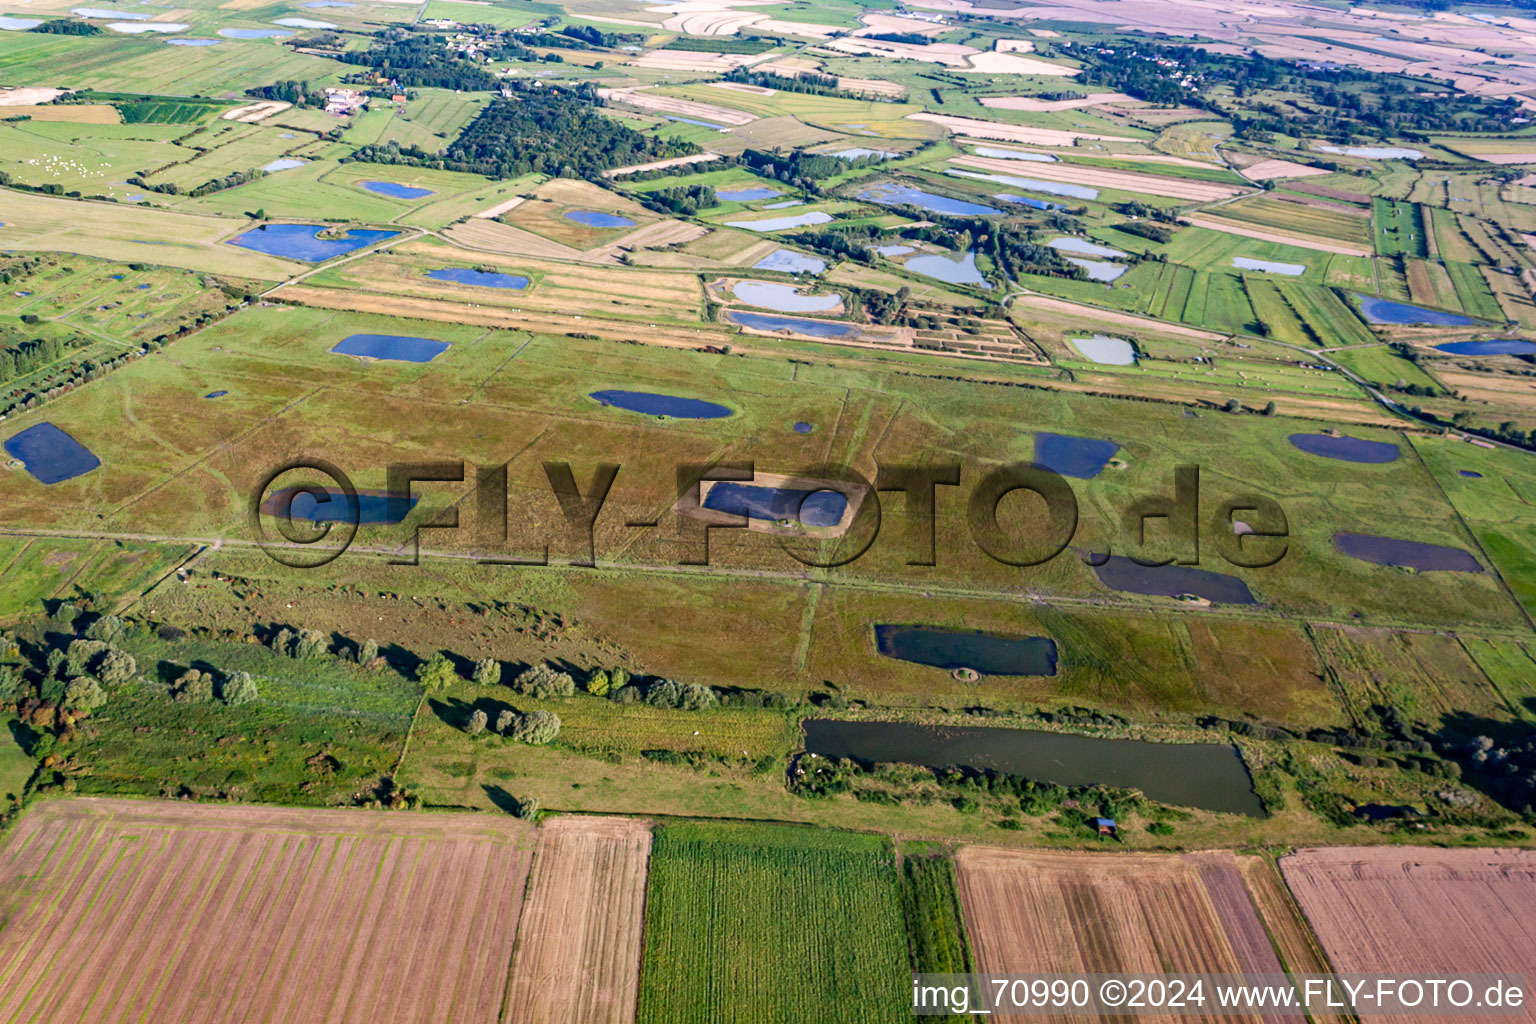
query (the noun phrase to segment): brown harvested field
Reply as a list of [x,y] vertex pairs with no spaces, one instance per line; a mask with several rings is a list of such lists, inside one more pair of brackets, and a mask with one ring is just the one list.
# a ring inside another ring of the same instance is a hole
[[664,95],[638,89],[599,90],[600,95],[611,102],[626,104],[644,109],[736,126],[747,124],[756,119],[756,115],[736,109]]
[[27,812],[0,849],[6,924],[0,930],[0,1016],[7,1020],[316,1021],[497,1021],[533,846],[531,828],[509,817],[289,809],[103,799],[72,799],[47,802]]
[[523,910],[505,1017],[523,1024],[629,1024],[636,1012],[651,831],[649,822],[626,818],[559,816],[540,826],[527,903]]
[[1330,173],[1327,169],[1280,159],[1268,159],[1248,166],[1240,172],[1251,180],[1259,181],[1280,178],[1292,178],[1326,174]]
[[1070,99],[1058,100],[1043,100],[1033,96],[1007,96],[983,97],[979,100],[983,106],[990,108],[1034,112],[1054,112],[1113,103],[1138,102],[1135,98],[1124,93],[1108,92]]
[[[1011,125],[997,122],[951,115],[920,113],[907,115],[907,119],[927,122],[943,126],[956,135],[1049,146],[1073,147],[1078,139],[1131,142],[1138,141],[1129,137],[1088,133],[1065,130]],[[1037,168],[1032,164],[1031,171]]]
[[452,226],[442,232],[443,237],[466,249],[509,255],[522,255],[553,259],[579,260],[583,258],[582,251],[553,241],[520,228],[495,220],[472,219],[467,222]]
[[[1337,971],[1347,973],[1383,973],[1442,976],[1446,973],[1528,973],[1536,952],[1536,851],[1522,850],[1339,847],[1302,850],[1281,860],[1282,873]],[[1385,1023],[1416,1018],[1384,1015],[1371,1018]],[[1529,1002],[1523,1020],[1536,1019]]]
[[[1240,187],[1147,173],[1115,170],[1063,162],[1031,164],[1027,172],[1032,177],[1105,189],[1112,189],[1193,201],[1206,202],[1230,198],[1246,191]],[[951,159],[950,163],[1005,174],[1020,174],[1017,162],[986,157],[962,156]]]
[[1031,852],[967,846],[956,854],[962,908],[979,973],[1129,972],[1225,973],[1279,969],[1266,933],[1230,853],[1193,856]]
[[41,121],[98,124],[119,124],[122,119],[117,108],[107,104],[64,104],[58,105],[24,106],[10,106],[5,108],[5,116],[10,117],[27,117],[34,121]]

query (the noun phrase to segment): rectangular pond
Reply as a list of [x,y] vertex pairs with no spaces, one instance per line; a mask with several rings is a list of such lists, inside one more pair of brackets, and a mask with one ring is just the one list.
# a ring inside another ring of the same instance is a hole
[[1372,324],[1399,325],[1472,326],[1482,322],[1476,319],[1462,315],[1358,293],[1353,293],[1365,319]]
[[99,458],[68,433],[50,422],[42,422],[19,432],[4,442],[3,448],[7,455],[20,461],[28,472],[41,483],[50,485],[80,476],[93,470],[101,464]]
[[1111,589],[1151,596],[1178,597],[1188,594],[1218,604],[1248,605],[1257,603],[1245,582],[1234,576],[1182,565],[1144,566],[1125,556],[1115,555],[1093,569],[1100,582]]
[[1018,161],[1051,163],[1058,162],[1058,158],[1050,154],[1031,151],[1024,151],[991,146],[979,146],[973,148],[974,154],[979,156]]
[[1068,339],[1069,343],[1080,353],[1094,362],[1107,365],[1134,365],[1136,361],[1135,348],[1128,341],[1110,336],[1098,334],[1086,337],[1073,337]]
[[755,201],[772,198],[783,194],[780,190],[763,187],[741,187],[737,188],[716,189],[716,195],[719,199],[728,201],[743,202]]
[[376,334],[353,334],[337,343],[330,351],[335,353],[373,359],[422,363],[430,362],[450,347],[447,342],[419,337]]
[[1066,209],[1062,205],[1024,196],[1020,196],[1009,193],[998,193],[993,196],[997,199],[1012,204],[1025,206],[1032,209],[1045,211]]
[[514,290],[525,290],[529,283],[529,278],[519,275],[484,271],[468,268],[440,268],[425,272],[427,278],[474,286]]
[[562,214],[565,218],[589,227],[604,229],[635,226],[636,222],[629,218],[614,214],[599,211],[583,210],[572,210]]
[[1294,447],[1306,453],[1341,461],[1372,464],[1380,464],[1395,461],[1400,455],[1400,450],[1395,444],[1345,436],[1326,434],[1293,434],[1288,436],[1288,442]]
[[874,629],[876,647],[880,654],[890,658],[952,671],[968,669],[985,676],[1055,676],[1057,669],[1057,648],[1054,639],[1044,636],[995,634],[982,631],[915,625],[875,624]]
[[836,309],[842,304],[842,296],[836,293],[819,295],[804,293],[793,285],[770,282],[744,280],[736,282],[732,289],[732,294],[743,302],[781,312],[796,313],[824,312]]
[[753,269],[777,271],[795,274],[804,273],[819,274],[825,271],[827,265],[824,260],[788,249],[777,249],[753,265]]
[[372,192],[394,198],[411,200],[420,198],[434,194],[433,190],[403,185],[398,183],[375,180],[358,182],[362,188]]
[[1306,269],[1305,264],[1298,264],[1259,259],[1239,256],[1232,259],[1234,268],[1273,273],[1289,276],[1301,276]]
[[1263,805],[1254,791],[1248,771],[1235,747],[1228,744],[1180,744],[1098,738],[1023,729],[935,726],[890,722],[855,722],[811,718],[803,722],[806,752],[826,757],[851,758],[867,762],[905,763],[935,768],[962,767],[991,770],[1042,782],[1077,787],[1099,785],[1138,789],[1150,799],[1169,804],[1263,818]]
[[724,315],[727,321],[749,329],[769,332],[788,331],[816,338],[827,339],[858,338],[862,333],[858,324],[736,311],[729,311]]
[[1437,350],[1457,355],[1474,356],[1513,355],[1536,354],[1536,343],[1521,339],[1507,338],[1478,341],[1469,341],[1446,343],[1434,346]]
[[928,254],[909,258],[904,265],[907,270],[953,284],[973,285],[990,290],[992,286],[983,276],[977,266],[974,251],[961,254]]
[[773,232],[793,228],[819,225],[829,223],[834,219],[831,215],[823,211],[812,211],[803,214],[752,221],[729,221],[724,223],[728,226],[761,232]]
[[588,395],[601,404],[660,418],[691,419],[711,419],[724,418],[732,415],[732,410],[726,406],[703,400],[655,393],[623,390],[599,390]]
[[[341,489],[322,486],[304,487],[284,487],[272,494],[261,505],[262,512],[290,520],[302,520],[314,523],[349,523],[352,519],[352,510],[346,494]],[[421,497],[398,492],[357,490],[355,494],[358,504],[356,525],[393,525],[402,522]]]
[[1089,280],[1104,283],[1113,282],[1123,275],[1128,269],[1125,265],[1106,261],[1085,259],[1076,257],[1066,257],[1066,262],[1082,268],[1085,272]]
[[1099,193],[1097,189],[1085,186],[1008,175],[973,172],[947,167],[946,173],[954,176],[986,181],[1023,188],[1028,190],[1052,195],[1089,200],[1097,199]]
[[1385,146],[1341,146],[1320,144],[1315,147],[1318,151],[1339,155],[1344,155],[1367,159],[1378,160],[1394,159],[1417,160],[1424,156],[1423,151],[1413,148]]
[[843,518],[848,505],[846,497],[838,491],[828,490],[811,491],[793,488],[771,487],[735,482],[718,482],[711,485],[702,502],[703,508],[767,522],[797,522],[803,526],[819,528],[836,526]]
[[1339,532],[1334,538],[1336,548],[1344,555],[1381,565],[1407,567],[1419,571],[1444,571],[1481,573],[1484,569],[1474,556],[1460,548],[1395,538]]
[[1111,247],[1095,243],[1085,239],[1068,236],[1054,239],[1048,243],[1048,247],[1061,252],[1068,252],[1079,255],[1109,258],[1121,258],[1127,256],[1125,252]]
[[396,236],[399,231],[368,229],[350,229],[333,238],[318,237],[330,227],[322,224],[267,224],[231,238],[228,244],[276,256],[312,262],[322,262]]
[[944,196],[908,186],[887,184],[870,187],[857,193],[858,199],[886,206],[908,205],[915,206],[928,212],[954,216],[984,216],[1002,213],[998,208]]

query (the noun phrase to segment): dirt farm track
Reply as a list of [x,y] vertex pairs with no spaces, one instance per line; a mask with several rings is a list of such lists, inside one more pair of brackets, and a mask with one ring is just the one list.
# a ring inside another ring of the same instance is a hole
[[0,1020],[75,1021],[495,1021],[500,1016],[535,830],[511,818],[300,810],[94,799],[50,801],[29,811],[0,849]]

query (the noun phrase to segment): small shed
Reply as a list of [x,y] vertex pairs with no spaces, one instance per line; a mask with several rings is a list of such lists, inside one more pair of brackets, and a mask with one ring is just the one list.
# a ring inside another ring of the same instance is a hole
[[1115,836],[1117,833],[1117,827],[1114,819],[1100,817],[1095,819],[1095,824],[1099,835],[1110,836]]

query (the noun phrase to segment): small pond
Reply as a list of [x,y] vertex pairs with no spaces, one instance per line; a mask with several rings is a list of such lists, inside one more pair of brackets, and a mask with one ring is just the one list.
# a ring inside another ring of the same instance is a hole
[[951,175],[1018,187],[1045,194],[1090,200],[1098,199],[1098,189],[1085,186],[1007,175],[972,172],[950,168],[945,171]]
[[1402,539],[1339,532],[1334,538],[1336,547],[1342,554],[1376,564],[1407,567],[1420,571],[1443,571],[1481,573],[1483,568],[1476,558],[1463,549]]
[[1000,209],[982,204],[969,202],[944,196],[907,186],[883,185],[866,189],[857,193],[857,198],[882,205],[914,205],[929,212],[955,216],[980,216],[1002,213]]
[[847,499],[841,492],[830,490],[808,491],[804,489],[772,487],[733,482],[719,482],[712,485],[701,504],[704,508],[763,521],[776,522],[787,520],[808,527],[833,527],[840,522],[847,508]]
[[803,214],[752,221],[733,221],[725,222],[727,226],[762,232],[770,232],[794,228],[819,225],[829,223],[833,220],[832,216],[822,211],[812,211]]
[[1048,242],[1049,247],[1056,250],[1081,255],[1111,258],[1119,258],[1127,256],[1125,252],[1108,246],[1097,244],[1087,240],[1073,237],[1061,237]]
[[1478,341],[1469,341],[1446,343],[1434,346],[1438,350],[1457,355],[1474,356],[1509,355],[1531,354],[1536,353],[1536,344],[1522,339],[1509,338]]
[[839,294],[815,295],[803,293],[793,285],[756,281],[739,281],[731,288],[735,297],[746,303],[783,312],[798,313],[823,312],[838,308],[843,301]]
[[623,390],[599,390],[589,395],[601,404],[651,416],[681,419],[717,419],[732,416],[732,410],[724,405],[697,399],[655,393]]
[[1233,258],[1232,263],[1235,268],[1273,273],[1289,276],[1301,276],[1306,269],[1305,264],[1299,264],[1280,262],[1239,256]]
[[3,448],[7,455],[22,462],[27,471],[42,484],[50,485],[82,475],[100,466],[100,459],[68,433],[50,422],[42,422],[17,433],[4,443]]
[[564,213],[565,218],[590,227],[606,229],[610,228],[633,227],[636,222],[629,218],[605,212],[585,210],[575,210]]
[[397,183],[374,180],[358,182],[362,188],[372,192],[394,198],[411,200],[434,194],[434,190],[403,185]]
[[1318,151],[1339,155],[1345,155],[1374,160],[1397,159],[1417,160],[1423,157],[1423,152],[1417,149],[1402,147],[1378,146],[1340,146],[1319,144],[1315,147]]
[[1115,590],[1146,595],[1173,597],[1191,594],[1215,603],[1248,605],[1257,603],[1245,582],[1234,576],[1176,564],[1152,567],[1144,566],[1125,556],[1112,555],[1104,564],[1094,567],[1094,571],[1101,583]]
[[725,126],[715,123],[681,116],[668,114],[663,116],[666,120],[674,122],[685,123],[707,128],[724,133],[728,130]]
[[988,290],[992,286],[985,280],[977,266],[974,251],[962,254],[927,254],[910,258],[905,264],[905,269],[953,284],[976,285]]
[[1034,440],[1034,463],[1049,469],[1061,475],[1084,479],[1093,478],[1100,473],[1119,448],[1118,443],[1107,440],[1049,433],[1036,433]]
[[825,339],[857,338],[862,334],[858,324],[736,311],[727,311],[725,317],[727,321],[749,329],[768,332],[789,331],[807,336]]
[[1055,676],[1057,669],[1057,648],[1054,640],[1044,636],[995,634],[982,631],[913,625],[877,624],[874,628],[877,651],[887,657],[951,671],[965,667],[987,676]]
[[[295,486],[276,491],[262,503],[261,510],[265,513],[290,520],[304,520],[314,523],[344,523],[350,521],[350,508],[346,493],[340,489],[316,486],[313,491]],[[402,522],[419,501],[420,497],[396,492],[357,490],[356,495],[358,506],[358,525],[392,525]]]
[[1264,816],[1263,805],[1254,792],[1250,776],[1235,747],[1227,744],[1180,744],[1108,739],[1031,730],[1001,728],[930,726],[904,723],[839,721],[813,718],[803,721],[806,751],[825,757],[852,758],[872,762],[899,762],[937,768],[966,767],[996,771],[1065,786],[1104,785],[1141,790],[1149,799],[1168,804],[1257,817]]
[[814,428],[811,423],[803,421],[796,421],[792,427],[793,431],[799,434],[807,434],[812,432]]
[[216,399],[226,396],[229,392],[226,390],[216,390],[202,396],[205,399]]
[[771,270],[796,274],[801,273],[821,274],[827,268],[824,260],[788,249],[778,249],[753,265],[754,269]]
[[216,45],[218,40],[210,38],[179,38],[175,39],[169,39],[165,41],[168,45],[200,47]]
[[1291,434],[1287,439],[1293,446],[1306,453],[1343,461],[1359,463],[1388,463],[1396,460],[1401,453],[1395,444],[1351,437],[1322,434]]
[[323,239],[318,236],[329,227],[321,224],[268,224],[229,239],[229,244],[272,255],[314,262],[321,262],[395,236],[400,232],[387,230],[351,229],[337,237]]
[[1033,209],[1045,211],[1066,209],[1061,204],[1051,203],[1043,200],[1006,193],[998,193],[993,196],[998,200],[1017,205],[1022,205]]
[[484,271],[468,268],[441,268],[427,271],[425,274],[428,278],[481,287],[516,290],[523,290],[529,285],[529,278],[519,275]]
[[1073,264],[1084,269],[1089,280],[1106,283],[1114,281],[1124,274],[1128,269],[1125,265],[1111,262],[1090,260],[1074,257],[1066,257],[1066,262]]
[[295,32],[279,29],[223,28],[218,30],[218,35],[233,39],[250,40],[285,38],[293,36]]
[[783,194],[780,190],[762,187],[743,187],[739,188],[716,189],[716,194],[719,199],[728,201],[743,202],[754,201],[772,198]]
[[1423,324],[1437,326],[1470,326],[1481,322],[1467,316],[1361,294],[1354,293],[1365,319],[1371,324],[1404,325]]
[[1025,151],[988,146],[975,146],[973,152],[979,156],[1010,160],[1047,163],[1058,162],[1058,158],[1053,155],[1039,152]]
[[306,160],[295,158],[279,158],[268,163],[261,168],[265,172],[271,173],[299,167],[306,164]]
[[25,18],[6,16],[0,16],[0,30],[9,31],[27,31],[42,24],[42,19]]
[[333,29],[337,27],[334,23],[318,20],[293,17],[274,19],[273,24],[287,27],[311,29]]
[[799,199],[792,199],[773,203],[764,204],[760,209],[767,210],[776,210],[800,206],[806,201]]
[[345,338],[330,350],[334,353],[367,358],[418,363],[430,362],[449,348],[449,344],[438,340],[412,336],[372,334],[354,334]]
[[1080,353],[1093,362],[1109,365],[1134,365],[1136,361],[1135,349],[1127,340],[1099,334],[1086,337],[1068,338],[1069,343]]
[[116,22],[110,23],[105,27],[110,31],[122,34],[168,34],[184,31],[191,26],[186,23],[154,22]]
[[1477,479],[1481,479],[1483,475],[1479,472],[1465,469],[1460,469],[1456,472],[1463,477]]

